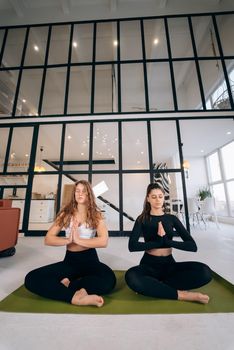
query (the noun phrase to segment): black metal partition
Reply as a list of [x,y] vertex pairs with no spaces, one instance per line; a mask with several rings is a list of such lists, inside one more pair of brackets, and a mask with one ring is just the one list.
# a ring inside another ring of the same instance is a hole
[[169,181],[170,176],[174,185],[173,196],[184,202],[185,223],[189,229],[185,172],[183,166],[186,136],[180,122],[187,120],[219,121],[229,127],[233,118],[234,63],[233,26],[234,12],[163,16],[138,18],[27,25],[10,27],[0,27],[0,181],[0,198],[11,197],[22,202],[21,231],[28,235],[44,235],[48,227],[38,228],[30,223],[30,216],[38,204],[36,196],[43,195],[43,204],[48,208],[53,193],[54,215],[62,205],[64,188],[82,177],[95,184],[105,179],[111,190],[99,198],[99,203],[111,218],[110,231],[111,235],[125,235],[131,230],[132,224],[141,209],[145,190],[148,183],[160,175],[163,181]]
[[[225,13],[181,15],[95,21],[17,26],[0,28],[0,52],[1,118],[17,118],[57,116],[75,116],[113,114],[170,113],[176,112],[207,111],[215,112],[233,110],[233,77],[234,49],[232,44],[234,12],[223,12]],[[215,96],[213,95],[219,86],[223,86]]]

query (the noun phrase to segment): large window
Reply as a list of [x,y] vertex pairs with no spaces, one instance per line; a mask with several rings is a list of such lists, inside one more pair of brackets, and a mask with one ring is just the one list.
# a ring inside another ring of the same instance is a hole
[[26,26],[19,28],[1,28],[0,53],[0,118],[43,116],[58,116],[128,113],[136,114],[144,112],[153,113],[185,111],[222,110],[233,110],[233,70],[234,54],[232,41],[234,13],[227,13],[221,16],[217,14],[201,16],[197,15],[189,15],[150,18],[124,19],[62,24],[58,23],[44,26]]
[[233,158],[234,150],[234,141],[232,141],[211,154],[207,157],[207,161],[209,184],[216,200],[218,212],[220,215],[227,216],[234,216],[234,162]]

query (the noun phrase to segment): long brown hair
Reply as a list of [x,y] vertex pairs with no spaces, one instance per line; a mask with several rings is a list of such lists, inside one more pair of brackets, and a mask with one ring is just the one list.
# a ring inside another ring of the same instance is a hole
[[75,193],[77,185],[81,184],[85,187],[87,194],[87,215],[86,222],[88,226],[93,228],[97,228],[99,222],[102,217],[101,211],[98,207],[96,203],[94,194],[91,186],[89,182],[85,180],[80,180],[76,182],[75,182],[72,193],[70,202],[61,209],[56,218],[56,223],[60,226],[67,227],[69,224],[77,209],[77,203],[75,197]]
[[[150,204],[147,200],[147,198],[152,190],[157,189],[161,190],[164,196],[165,194],[165,192],[163,188],[156,182],[157,183],[152,183],[148,185],[146,192],[146,194],[143,206],[143,210],[138,219],[140,221],[150,220],[150,212],[151,208]],[[162,208],[165,213],[165,203],[164,203]]]

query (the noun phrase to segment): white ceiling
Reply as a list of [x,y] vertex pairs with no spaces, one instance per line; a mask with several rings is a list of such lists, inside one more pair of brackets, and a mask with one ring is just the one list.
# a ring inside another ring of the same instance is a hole
[[45,23],[99,19],[114,18],[152,16],[171,14],[228,11],[234,10],[234,4],[233,0],[0,0],[0,21],[1,25],[29,24],[36,23]]

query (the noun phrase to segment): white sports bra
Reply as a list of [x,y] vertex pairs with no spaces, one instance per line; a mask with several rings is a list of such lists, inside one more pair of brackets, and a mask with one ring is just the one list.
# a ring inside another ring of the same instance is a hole
[[[96,234],[96,229],[90,228],[92,227],[87,227],[86,224],[81,224],[81,225],[77,227],[76,231],[80,238],[89,239],[94,238]],[[67,236],[71,235],[70,234],[73,223],[71,219],[70,225],[65,229],[66,235]]]

